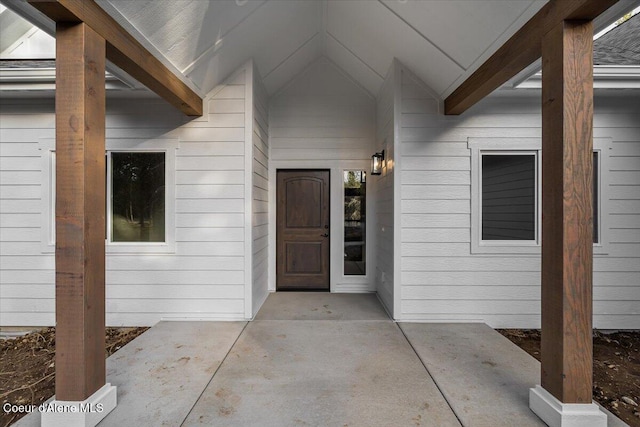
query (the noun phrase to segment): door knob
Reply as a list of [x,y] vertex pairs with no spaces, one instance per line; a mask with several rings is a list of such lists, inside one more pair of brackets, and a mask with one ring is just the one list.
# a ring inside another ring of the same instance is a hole
[[320,236],[322,237],[327,237],[330,235],[327,233],[325,233]]

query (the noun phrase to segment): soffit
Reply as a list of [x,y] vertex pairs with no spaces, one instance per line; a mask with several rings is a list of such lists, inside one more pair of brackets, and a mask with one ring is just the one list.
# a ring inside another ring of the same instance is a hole
[[395,56],[407,65],[439,95],[444,98],[545,4],[546,0],[383,0],[317,0],[313,1],[277,0],[222,0],[212,1],[190,0],[98,0],[99,4],[127,28],[133,29],[206,94],[249,58],[253,58],[270,95],[276,92],[319,57],[325,56],[348,74],[371,94],[376,95]]
[[[109,14],[193,89],[204,95],[252,57],[270,95],[279,91],[320,57],[326,57],[372,96],[376,96],[394,57],[409,67],[441,98],[445,98],[545,4],[544,0],[206,0],[96,0]],[[2,58],[54,58],[53,45],[34,27],[0,5],[0,18],[6,25],[0,26],[3,41],[14,46],[3,49]],[[637,64],[637,16],[593,44],[596,64]],[[594,22],[597,32],[626,12],[640,4],[640,0],[621,0]],[[53,25],[20,0],[0,0],[52,35]],[[514,78],[510,85],[516,88],[539,69],[539,60]],[[108,64],[110,71],[133,88],[142,87],[113,64]]]

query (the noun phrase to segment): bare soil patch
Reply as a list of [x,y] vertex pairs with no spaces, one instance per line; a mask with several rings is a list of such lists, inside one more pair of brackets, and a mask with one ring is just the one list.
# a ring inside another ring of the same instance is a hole
[[[631,426],[640,427],[640,331],[624,331],[607,334],[598,331],[594,331],[593,343],[594,347],[594,372],[593,399]],[[532,356],[540,361],[540,330],[503,329],[498,331]]]
[[[38,405],[44,402],[55,394],[55,328],[51,327],[32,332],[19,338],[0,339],[0,405],[7,403],[21,405]],[[136,328],[107,328],[106,334],[105,357],[109,356],[148,329],[144,327]],[[1,409],[0,414],[0,426],[6,427],[23,417],[27,413],[7,413]]]

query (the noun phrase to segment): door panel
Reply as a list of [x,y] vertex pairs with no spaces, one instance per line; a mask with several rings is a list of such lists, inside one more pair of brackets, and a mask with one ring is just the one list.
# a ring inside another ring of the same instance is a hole
[[277,290],[329,290],[329,170],[278,170],[277,175],[277,230],[276,234],[277,254],[277,272],[276,284]]

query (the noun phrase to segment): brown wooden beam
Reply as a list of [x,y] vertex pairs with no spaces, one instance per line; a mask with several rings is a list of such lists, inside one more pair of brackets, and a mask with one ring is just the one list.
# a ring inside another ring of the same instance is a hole
[[56,399],[66,401],[83,401],[105,384],[105,209],[105,40],[85,24],[58,23],[56,46],[56,319]]
[[591,21],[566,21],[557,25],[543,38],[542,105],[542,205],[543,212],[542,229],[542,341],[541,346],[542,386],[563,403],[592,403],[592,277],[593,249],[592,231],[593,113],[593,29]]
[[619,0],[551,0],[468,78],[445,100],[445,115],[456,115],[461,114],[512,78],[521,71],[542,56],[542,36],[565,20],[593,20]]
[[84,22],[106,40],[106,58],[126,72],[187,115],[194,116],[201,116],[203,109],[203,100],[142,45],[107,13],[92,0],[28,0],[30,4],[58,23],[67,22]]

